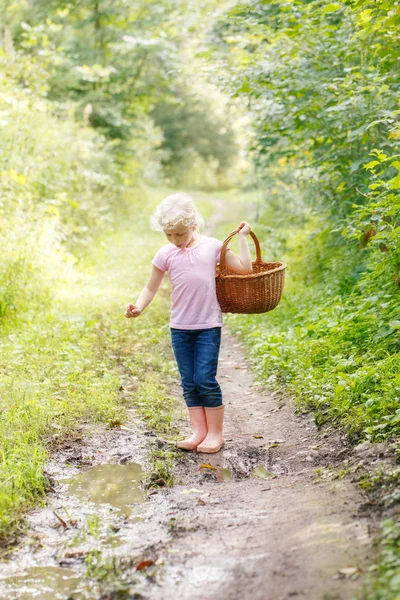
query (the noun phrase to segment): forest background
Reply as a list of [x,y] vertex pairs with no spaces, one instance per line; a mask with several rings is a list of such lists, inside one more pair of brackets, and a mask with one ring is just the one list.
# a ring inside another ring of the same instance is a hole
[[[397,440],[400,428],[399,382],[400,316],[400,135],[399,106],[400,4],[386,1],[277,0],[260,2],[80,0],[1,0],[0,5],[0,319],[3,358],[0,377],[2,392],[0,520],[3,536],[15,530],[22,512],[44,494],[47,485],[42,469],[49,445],[84,419],[98,419],[113,424],[121,418],[116,392],[118,383],[109,360],[100,367],[91,349],[104,353],[108,343],[120,344],[126,332],[112,320],[99,334],[97,312],[112,314],[123,301],[110,293],[99,299],[94,290],[88,292],[79,319],[71,307],[74,289],[84,276],[93,283],[93,252],[98,258],[132,221],[147,241],[138,246],[145,265],[156,242],[147,232],[147,214],[167,190],[197,191],[206,215],[211,209],[199,190],[255,210],[255,227],[266,256],[288,262],[288,276],[283,304],[268,317],[229,318],[230,326],[248,342],[259,379],[287,389],[295,397],[299,410],[313,410],[317,424],[341,427],[352,443]],[[396,598],[400,588],[400,525],[393,519],[385,523],[382,562],[377,578],[376,598]],[[167,330],[162,317],[151,333],[143,324],[142,343],[153,344]],[[376,475],[379,485],[398,482],[398,472]],[[387,504],[398,502],[398,491],[389,492]]]

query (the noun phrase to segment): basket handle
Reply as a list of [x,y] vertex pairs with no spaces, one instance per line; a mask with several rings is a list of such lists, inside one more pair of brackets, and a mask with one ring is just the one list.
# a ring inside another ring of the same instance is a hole
[[[228,236],[223,243],[220,254],[220,271],[224,271],[226,267],[225,260],[225,256],[228,244],[233,237],[240,231],[240,226],[238,228],[231,232]],[[255,245],[257,258],[256,257],[256,262],[262,262],[260,245],[257,237],[253,231],[251,231],[250,234],[253,240]]]

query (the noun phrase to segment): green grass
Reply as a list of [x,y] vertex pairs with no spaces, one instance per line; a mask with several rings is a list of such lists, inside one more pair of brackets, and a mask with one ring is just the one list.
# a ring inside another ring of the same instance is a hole
[[[164,283],[159,295],[141,318],[128,321],[123,315],[125,304],[133,300],[145,282],[151,267],[151,258],[163,240],[161,235],[149,231],[147,213],[163,197],[159,191],[147,194],[147,207],[145,212],[133,211],[134,217],[106,239],[98,239],[73,267],[60,269],[60,278],[53,272],[48,274],[55,284],[50,302],[38,303],[4,328],[1,339],[0,387],[1,391],[0,536],[4,540],[16,529],[25,510],[43,499],[48,483],[42,469],[50,451],[67,436],[73,436],[80,424],[100,422],[112,427],[126,420],[125,400],[119,398],[120,376],[122,372],[138,377],[139,389],[132,397],[132,402],[137,401],[140,415],[156,429],[171,421],[165,406],[171,407],[171,399],[165,401],[165,385],[173,374],[168,338],[168,284]],[[150,403],[145,407],[145,398],[158,399],[151,415]]]
[[369,582],[360,596],[358,600],[397,600],[400,596],[400,522],[390,519],[386,519],[382,524],[382,532],[378,541],[380,558],[379,562],[370,568]]
[[179,455],[179,451],[173,448],[167,449],[159,448],[156,443],[150,450],[148,459],[150,467],[144,478],[144,482],[147,489],[151,489],[159,487],[169,487],[173,486],[174,482],[173,472],[175,460]]

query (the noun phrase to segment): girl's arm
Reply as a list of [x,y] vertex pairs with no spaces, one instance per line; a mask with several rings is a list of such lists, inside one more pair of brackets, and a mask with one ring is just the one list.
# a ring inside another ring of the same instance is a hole
[[250,225],[246,222],[242,222],[239,227],[242,227],[238,233],[240,246],[240,256],[230,250],[226,253],[225,260],[227,267],[240,274],[250,274],[252,271],[252,263],[250,251],[247,240],[247,235],[250,233],[251,229]]
[[140,293],[135,305],[128,304],[124,313],[127,318],[138,317],[151,302],[153,299],[163,279],[165,273],[153,265],[149,280]]

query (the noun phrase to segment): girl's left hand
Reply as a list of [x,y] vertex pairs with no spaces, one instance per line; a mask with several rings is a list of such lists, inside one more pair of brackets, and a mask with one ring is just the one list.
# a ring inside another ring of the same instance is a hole
[[124,313],[124,316],[127,318],[133,318],[137,317],[141,314],[141,310],[139,308],[132,304],[128,304]]
[[246,221],[242,221],[244,222],[241,222],[238,229],[239,229],[239,235],[241,235],[245,236],[251,233],[251,226]]

